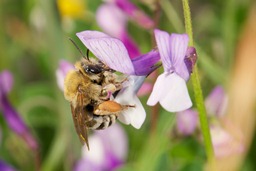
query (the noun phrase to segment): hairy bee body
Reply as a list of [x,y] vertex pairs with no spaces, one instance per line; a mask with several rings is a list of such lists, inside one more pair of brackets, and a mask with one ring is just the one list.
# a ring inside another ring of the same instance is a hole
[[77,134],[84,145],[85,142],[89,150],[89,145],[87,137],[87,129],[96,130],[104,129],[110,126],[115,123],[118,116],[121,112],[131,106],[127,105],[122,105],[116,102],[110,100],[110,96],[118,91],[122,88],[122,82],[117,75],[115,75],[113,71],[102,63],[93,59],[91,60],[82,59],[82,60],[76,63],[75,66],[76,70],[73,70],[68,73],[65,79],[64,86],[64,93],[65,99],[69,101],[71,105],[71,110]]

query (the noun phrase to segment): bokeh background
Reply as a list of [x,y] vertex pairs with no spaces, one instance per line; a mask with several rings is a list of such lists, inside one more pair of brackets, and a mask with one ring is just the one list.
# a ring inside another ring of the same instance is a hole
[[[8,96],[10,102],[29,128],[30,132],[37,142],[38,147],[34,149],[29,146],[23,138],[10,129],[2,112],[0,116],[0,160],[17,170],[41,170],[45,171],[70,170],[76,170],[77,163],[82,157],[82,147],[76,134],[71,115],[69,103],[64,99],[63,93],[57,85],[56,70],[58,69],[60,60],[66,60],[73,63],[82,57],[68,38],[72,38],[85,53],[86,49],[74,34],[84,30],[102,30],[96,19],[96,11],[105,2],[98,0],[60,0],[56,1],[48,0],[0,0],[0,72],[7,69],[12,73],[14,82],[12,89]],[[224,1],[218,0],[205,1],[201,0],[190,1],[195,45],[198,55],[198,64],[202,90],[205,97],[218,85],[222,86],[229,97],[229,101],[224,119],[218,120],[227,131],[238,139],[243,147],[242,152],[223,157],[217,158],[213,168],[207,161],[199,126],[196,132],[188,136],[181,135],[177,130],[176,123],[176,114],[165,111],[160,106],[152,107],[145,106],[149,94],[145,94],[140,97],[147,112],[147,118],[141,129],[138,130],[128,125],[120,124],[127,136],[127,153],[120,165],[114,169],[123,171],[136,170],[200,170],[207,168],[211,170],[242,170],[249,171],[256,170],[255,125],[256,65],[256,3],[252,0],[245,0],[241,1],[229,0]],[[140,0],[132,2],[155,22],[157,27],[168,32],[185,33],[182,5],[182,2],[177,0]],[[127,27],[128,33],[143,54],[154,47],[152,29],[144,28],[135,21],[129,20]],[[191,82],[187,84],[193,101],[193,91]],[[118,136],[113,139],[117,144],[121,141]],[[148,82],[152,82],[156,77],[152,77]]]

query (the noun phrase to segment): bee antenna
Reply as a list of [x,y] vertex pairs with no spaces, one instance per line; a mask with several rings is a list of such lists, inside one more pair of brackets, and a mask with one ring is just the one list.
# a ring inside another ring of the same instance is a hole
[[86,54],[87,59],[89,60],[89,55],[90,51],[91,50],[87,49]]
[[86,57],[78,46],[74,41],[74,40],[69,37],[69,39],[79,52],[82,56],[84,58],[88,60],[89,60],[89,52],[88,51],[90,50],[87,49]]

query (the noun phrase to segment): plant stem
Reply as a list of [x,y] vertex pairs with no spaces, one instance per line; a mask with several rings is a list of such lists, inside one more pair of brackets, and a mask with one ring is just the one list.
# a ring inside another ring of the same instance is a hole
[[[204,141],[206,152],[208,160],[212,160],[213,156],[214,158],[214,153],[211,139],[210,132],[208,124],[207,115],[205,107],[204,102],[202,91],[199,79],[197,65],[195,65],[193,69],[193,73],[192,73],[191,77],[194,93],[196,105],[199,113],[199,117],[201,129]],[[183,4],[184,15],[185,23],[185,27],[186,31],[189,36],[190,39],[189,46],[193,46],[193,35],[191,18],[190,9],[188,0],[182,0]]]

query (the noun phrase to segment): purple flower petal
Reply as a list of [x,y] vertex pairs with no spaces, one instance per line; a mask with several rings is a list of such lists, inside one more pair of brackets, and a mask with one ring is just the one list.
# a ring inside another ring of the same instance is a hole
[[15,169],[11,166],[4,162],[5,161],[0,160],[0,170],[3,171],[14,171],[17,169]]
[[33,137],[30,133],[27,127],[20,116],[10,103],[7,98],[7,94],[10,90],[12,86],[13,81],[11,73],[8,71],[3,71],[5,72],[0,73],[0,110],[1,110],[6,121],[8,125],[14,132],[23,137],[28,144],[31,148],[36,149],[37,147],[37,143]]
[[184,61],[186,65],[189,72],[190,75],[193,71],[192,71],[197,59],[197,55],[196,50],[194,47],[188,47],[187,52],[186,50],[186,55]]
[[126,30],[127,21],[127,17],[115,4],[109,3],[105,3],[98,8],[96,14],[96,20],[98,24],[103,30],[103,31],[112,36],[118,38],[120,38],[122,33]]
[[1,88],[0,95],[1,98],[1,95],[5,95],[5,94],[9,93],[12,88],[13,83],[13,79],[12,75],[9,71],[5,70],[1,72],[0,75],[0,90]]
[[132,59],[132,62],[134,66],[136,75],[147,75],[153,71],[154,71],[156,67],[153,66],[159,61],[160,57],[160,56],[158,52],[154,50],[153,50],[148,53]]
[[60,89],[63,90],[64,90],[64,80],[67,74],[70,70],[75,69],[73,65],[68,62],[64,60],[62,60],[59,62],[59,66],[57,70],[56,71],[57,83]]
[[155,29],[157,30],[154,31],[157,45],[160,55],[165,72],[175,72],[187,81],[189,78],[189,72],[185,63],[184,60],[186,53],[188,45],[189,38],[188,38],[187,34],[171,34],[171,37],[167,32],[159,30]]
[[162,62],[165,72],[168,72],[173,69],[173,64],[170,57],[171,53],[170,36],[167,32],[156,29],[155,28],[154,32],[157,45],[157,47],[159,51]]
[[129,57],[127,50],[124,45],[120,40],[113,38],[112,38],[105,34],[97,31],[84,31],[76,34],[79,38],[88,49],[99,59],[111,68],[120,72],[130,75],[135,74],[134,68],[132,63]]
[[6,96],[2,96],[0,100],[0,106],[3,112],[4,117],[8,125],[14,132],[23,137],[28,144],[31,148],[36,149],[37,147],[37,143],[33,136],[31,135],[29,130],[20,116],[16,111],[11,105],[8,100]]
[[207,98],[206,97],[205,103],[208,114],[208,115],[213,116],[222,116],[224,113],[227,103],[227,97],[225,93],[223,88],[220,86],[216,86],[218,87],[215,87]]
[[128,0],[114,0],[115,4],[123,11],[132,19],[139,25],[144,28],[148,29],[153,27],[154,26],[154,22],[143,12],[136,7],[138,6],[136,6]]
[[10,128],[15,132],[20,135],[27,131],[28,131],[28,129],[24,122],[22,120],[19,115],[14,109],[9,102],[5,96],[3,97],[2,97],[0,102],[2,106],[3,116],[4,114],[5,119],[7,122]]
[[192,103],[189,96],[185,80],[181,78],[181,77],[174,73],[173,74],[163,73],[157,79],[152,92],[148,100],[147,104],[151,106],[156,104],[159,100],[159,102],[164,109],[170,112],[177,112],[185,110],[191,107]]
[[128,34],[129,33],[125,30],[121,33],[120,37],[116,37],[118,38],[122,41],[127,49],[128,52],[131,59],[133,59],[141,54],[138,47]]
[[198,118],[198,113],[194,110],[189,109],[178,113],[177,114],[177,129],[180,134],[187,136],[193,134],[197,126]]
[[180,76],[185,80],[187,81],[189,78],[189,72],[186,65],[184,61],[186,53],[188,47],[188,43],[189,39],[187,34],[171,34],[170,39],[171,52],[170,57],[174,68],[176,73]]

